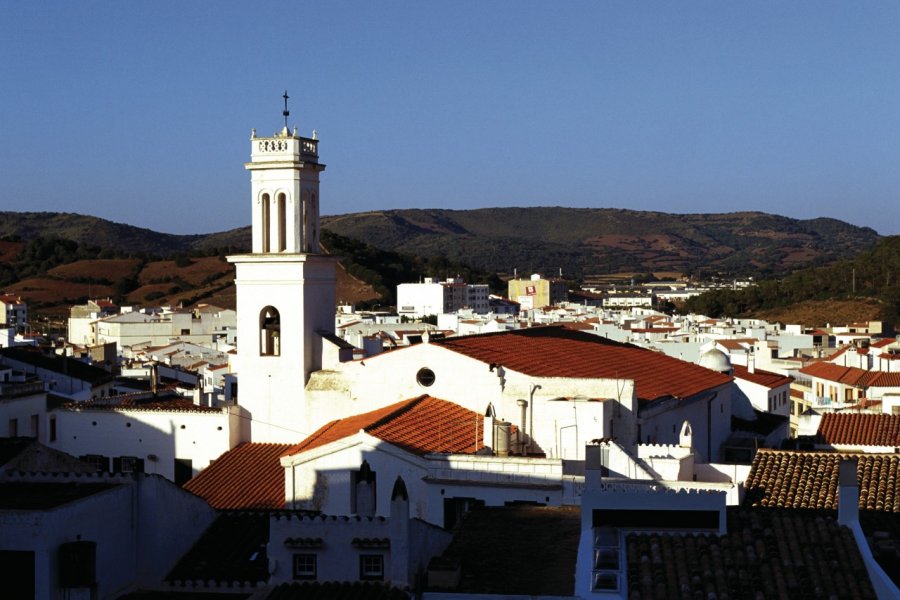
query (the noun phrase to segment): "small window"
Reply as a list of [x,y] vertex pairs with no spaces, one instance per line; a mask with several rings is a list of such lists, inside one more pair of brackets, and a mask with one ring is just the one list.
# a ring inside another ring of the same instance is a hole
[[384,580],[384,560],[383,555],[360,555],[360,580]]
[[40,419],[39,415],[35,414],[30,417],[31,433],[32,437],[38,438],[39,434],[39,425]]
[[101,455],[90,454],[80,456],[80,460],[93,466],[97,472],[109,472],[109,458],[105,456]]
[[436,376],[434,372],[429,368],[425,367],[420,369],[417,373],[416,380],[418,384],[424,387],[430,387],[435,381]]
[[14,418],[9,420],[9,437],[18,437],[18,420]]
[[313,554],[293,554],[293,578],[301,580],[315,580],[317,577],[317,555]]
[[57,440],[57,423],[55,417],[51,417],[49,420],[49,441],[53,442]]
[[137,473],[144,472],[144,460],[136,457],[124,456],[113,459],[113,471],[119,473]]

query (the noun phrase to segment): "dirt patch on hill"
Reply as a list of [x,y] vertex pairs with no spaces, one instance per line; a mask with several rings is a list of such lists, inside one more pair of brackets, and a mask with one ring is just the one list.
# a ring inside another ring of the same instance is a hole
[[828,301],[807,301],[783,308],[757,312],[753,316],[758,318],[785,323],[800,324],[811,327],[878,320],[881,312],[881,304],[875,300],[830,300]]
[[380,297],[374,287],[353,276],[346,271],[342,264],[338,264],[336,271],[337,284],[336,287],[336,299],[338,304],[355,304],[363,301],[377,299]]
[[30,278],[16,283],[7,287],[7,292],[19,295],[30,305],[34,304],[48,306],[64,304],[69,305],[82,301],[90,297],[103,297],[112,296],[115,292],[113,286],[84,283],[78,283],[48,278]]
[[176,277],[194,286],[199,286],[226,275],[233,275],[235,267],[217,257],[190,258],[191,264],[180,267],[173,261],[160,261],[148,263],[141,272],[138,279],[141,284],[159,283],[169,281]]
[[26,243],[24,242],[0,241],[0,262],[9,263],[15,261],[22,251]]
[[71,280],[85,279],[104,280],[112,282],[131,276],[140,262],[139,259],[97,259],[95,260],[83,260],[59,266],[49,270],[46,274],[55,278]]

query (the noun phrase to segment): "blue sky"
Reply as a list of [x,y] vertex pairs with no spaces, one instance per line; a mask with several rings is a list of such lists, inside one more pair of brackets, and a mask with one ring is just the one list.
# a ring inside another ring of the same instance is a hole
[[612,207],[680,213],[756,210],[798,218],[831,217],[870,227],[884,235],[900,233],[900,4],[893,2],[514,2],[457,0],[453,2],[5,2],[0,9],[0,167],[3,176],[0,209],[79,212],[177,234],[219,231],[249,224],[249,177],[242,165],[248,160],[250,128],[269,134],[280,126],[283,90],[290,94],[291,121],[303,134],[319,131],[321,159],[328,165],[321,185],[324,214],[396,208],[522,206]]

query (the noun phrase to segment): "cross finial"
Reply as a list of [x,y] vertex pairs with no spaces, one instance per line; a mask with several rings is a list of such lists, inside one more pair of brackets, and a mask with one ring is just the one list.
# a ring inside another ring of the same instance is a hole
[[286,89],[283,96],[284,102],[284,107],[283,114],[285,121],[285,128],[289,127],[288,126],[288,117],[290,113],[287,107],[287,103],[289,98]]

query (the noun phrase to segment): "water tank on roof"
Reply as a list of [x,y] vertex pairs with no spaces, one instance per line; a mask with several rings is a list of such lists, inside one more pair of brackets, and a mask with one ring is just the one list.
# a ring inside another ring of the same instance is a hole
[[494,450],[496,455],[501,457],[505,457],[509,455],[511,432],[511,423],[500,420],[494,421],[495,435],[495,440],[496,446]]

